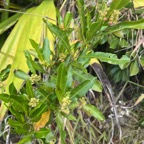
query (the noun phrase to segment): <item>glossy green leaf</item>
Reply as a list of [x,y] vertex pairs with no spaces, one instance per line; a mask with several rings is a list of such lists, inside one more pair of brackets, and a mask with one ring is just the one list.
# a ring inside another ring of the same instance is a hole
[[10,71],[11,65],[7,65],[6,68],[3,69],[0,73],[0,81],[4,81],[8,76]]
[[64,19],[64,25],[65,29],[69,28],[70,25],[73,17],[71,12],[69,11],[68,11],[65,16]]
[[[74,69],[73,72],[73,76],[74,74],[75,79],[81,82],[84,82],[86,80],[90,80],[91,81],[94,77],[88,73],[84,73],[84,72],[77,69],[78,70]],[[99,92],[102,92],[102,86],[98,80],[96,78],[94,84],[91,89]]]
[[11,83],[9,87],[9,93],[13,95],[17,94],[17,91],[13,83]]
[[105,119],[103,115],[95,106],[88,104],[84,106],[83,105],[83,109],[89,114],[97,119],[97,120],[102,121]]
[[66,87],[67,77],[67,71],[66,67],[64,63],[61,63],[58,68],[57,75],[57,88],[63,91],[65,91]]
[[130,68],[130,76],[134,76],[134,75],[138,74],[139,70],[139,65],[137,61],[138,60],[135,60],[131,63]]
[[94,58],[96,58],[103,62],[106,62],[110,64],[119,65],[124,64],[130,62],[130,58],[126,56],[122,56],[122,58],[118,59],[116,54],[101,52],[96,52],[92,54],[89,54],[83,57]]
[[40,60],[43,61],[43,57],[40,47],[41,46],[34,41],[35,40],[30,39],[31,44],[36,51]]
[[27,80],[26,83],[26,92],[29,97],[30,98],[36,97],[35,96],[32,85],[30,80]]
[[94,79],[90,81],[91,80],[87,80],[78,85],[78,86],[71,91],[71,98],[80,97],[81,95],[81,97],[85,95],[88,91],[91,87],[92,88],[93,85],[95,81],[95,77]]
[[70,48],[69,39],[68,41],[68,36],[67,36],[65,31],[62,30],[53,24],[48,22],[47,20],[43,19],[47,26],[50,31],[58,37],[64,48],[68,50],[68,52]]
[[30,79],[30,76],[28,74],[21,70],[15,70],[14,72],[15,76],[24,80],[26,80]]
[[50,57],[51,53],[50,48],[49,41],[46,37],[44,40],[43,47],[43,52],[44,60],[47,60],[45,61],[50,62]]

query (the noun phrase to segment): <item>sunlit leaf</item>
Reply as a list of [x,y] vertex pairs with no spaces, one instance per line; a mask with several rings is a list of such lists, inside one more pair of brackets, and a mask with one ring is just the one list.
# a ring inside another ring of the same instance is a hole
[[134,76],[134,75],[138,74],[139,70],[139,65],[137,61],[138,60],[135,60],[131,63],[130,68],[130,76]]
[[140,94],[142,95],[140,96],[139,97],[136,101],[134,105],[135,106],[139,104],[139,103],[143,101],[144,97],[144,94]]

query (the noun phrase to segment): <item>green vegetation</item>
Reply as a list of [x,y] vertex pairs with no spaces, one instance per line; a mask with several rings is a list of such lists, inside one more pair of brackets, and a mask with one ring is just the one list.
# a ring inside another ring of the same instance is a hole
[[[143,7],[139,7],[130,0],[113,0],[110,4],[103,0],[95,1],[78,0],[69,2],[63,1],[43,0],[45,1],[26,1],[21,3],[17,2],[13,3],[7,0],[7,4],[0,3],[4,8],[1,12],[0,35],[2,38],[0,42],[1,46],[0,57],[0,90],[1,88],[0,100],[2,101],[0,109],[0,119],[1,123],[0,130],[1,143],[9,143],[28,144],[32,143],[45,144],[45,143],[52,144],[56,143],[65,144],[94,144],[104,144],[108,143],[123,144],[129,143],[140,144],[144,141],[144,135],[142,131],[144,130],[144,103],[143,68],[144,64],[143,45],[144,41],[143,30],[144,28]],[[20,10],[16,15],[11,13]],[[10,29],[11,33],[7,34]]]

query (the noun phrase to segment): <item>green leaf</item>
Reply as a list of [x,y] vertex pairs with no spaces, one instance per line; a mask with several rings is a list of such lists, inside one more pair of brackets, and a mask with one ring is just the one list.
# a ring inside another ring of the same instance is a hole
[[67,71],[66,67],[64,63],[61,63],[58,68],[57,77],[57,89],[61,89],[59,90],[65,91],[66,87],[67,77]]
[[139,65],[137,61],[138,60],[135,60],[131,63],[130,68],[130,76],[134,76],[134,75],[138,74],[139,70]]
[[12,16],[4,21],[0,23],[0,35],[6,31],[7,30],[14,25],[21,16],[23,14],[18,14],[20,13],[16,14]]
[[88,104],[84,106],[83,105],[83,109],[89,114],[97,119],[97,120],[102,121],[105,119],[103,115],[95,106]]
[[142,19],[140,20],[134,21],[122,22],[110,27],[107,29],[105,30],[107,31],[102,33],[107,35],[108,34],[110,34],[124,29],[144,29],[144,24],[143,26],[144,20],[144,19]]
[[6,68],[3,69],[0,73],[0,81],[4,81],[8,76],[10,71],[11,65],[7,65]]
[[143,68],[144,66],[144,56],[143,54],[140,58],[140,63]]
[[[84,82],[86,80],[90,80],[91,81],[94,77],[88,73],[84,73],[83,71],[77,69],[73,69],[73,74],[76,80],[81,81],[79,82]],[[102,92],[102,86],[98,80],[96,78],[94,84],[91,89],[96,90],[94,91]]]
[[35,96],[32,85],[30,80],[27,80],[26,83],[26,92],[29,97],[30,98],[36,97]]
[[68,36],[67,36],[65,31],[62,30],[56,26],[54,24],[50,23],[44,19],[43,19],[47,26],[50,31],[58,37],[64,48],[66,48],[69,52],[70,47],[69,40],[68,41]]
[[11,83],[9,87],[9,93],[13,95],[18,93],[17,92],[17,91],[13,83]]
[[32,138],[32,135],[28,135],[23,138],[22,137],[22,141],[21,139],[17,144],[26,144],[26,142],[31,142]]
[[[25,50],[25,55],[27,59],[27,63],[29,64],[30,68],[30,70],[31,68],[33,72],[34,71],[33,68],[34,69],[43,73],[45,73],[45,71],[41,65],[37,62],[33,60],[32,59],[32,58],[27,50],[26,52]],[[31,67],[32,65],[32,68]]]
[[72,70],[73,72],[72,66],[69,66],[67,72],[67,77],[66,86],[69,88],[73,87],[72,86],[73,79],[72,76],[73,75]]
[[88,30],[86,34],[87,38],[86,36],[87,41],[91,40],[91,37],[92,39],[94,35],[95,37],[97,30],[98,32],[101,28],[102,24],[101,20],[100,22],[95,22],[91,24],[89,29]]
[[29,114],[32,119],[32,121],[37,121],[40,117],[42,114],[43,113],[48,110],[48,105],[45,103],[41,103],[40,106],[37,107],[32,110],[31,110]]
[[125,40],[124,39],[120,40],[119,44],[122,48],[127,47],[129,47],[129,43]]
[[71,98],[79,97],[80,96],[84,96],[93,85],[95,81],[95,77],[94,79],[90,81],[91,80],[87,80],[78,85],[78,86],[71,91]]
[[73,17],[71,12],[69,11],[68,11],[65,16],[64,19],[64,25],[65,29],[69,28],[69,27],[71,23],[71,21]]
[[50,129],[45,128],[41,128],[40,130],[34,133],[34,136],[39,139],[40,138],[46,138],[46,135],[50,133]]
[[43,47],[43,53],[44,59],[48,62],[50,62],[50,57],[51,53],[50,48],[49,41],[46,37],[44,40]]
[[14,72],[15,76],[24,80],[30,79],[30,76],[28,74],[21,70],[15,70]]
[[126,1],[122,0],[113,0],[110,6],[110,9],[108,13],[112,14],[111,13],[115,10],[118,10],[123,8],[131,1],[129,0],[124,0]]
[[96,58],[103,62],[106,62],[110,64],[119,65],[125,64],[129,62],[130,62],[130,58],[126,56],[122,56],[122,58],[118,59],[116,54],[107,53],[103,52],[96,52],[92,54],[91,53],[86,55],[87,56],[82,56],[85,57],[92,58]]
[[85,38],[86,30],[86,22],[84,8],[84,0],[76,0],[78,6],[78,10],[80,19],[81,29],[81,33],[83,37],[83,40]]
[[59,113],[57,113],[56,117],[56,121],[58,129],[59,129],[61,142],[62,144],[66,144],[65,140],[66,138],[66,131],[64,129],[64,125],[62,115]]
[[5,93],[1,94],[0,95],[0,100],[4,101],[6,103],[10,102],[10,96],[7,94],[3,94]]
[[33,47],[36,51],[40,60],[43,61],[44,58],[43,57],[40,47],[41,46],[34,41],[35,40],[30,39],[30,42]]
[[23,112],[23,110],[26,114],[27,112],[26,102],[25,99],[23,97],[15,95],[10,95],[10,102],[11,102],[13,107],[14,107],[19,111]]

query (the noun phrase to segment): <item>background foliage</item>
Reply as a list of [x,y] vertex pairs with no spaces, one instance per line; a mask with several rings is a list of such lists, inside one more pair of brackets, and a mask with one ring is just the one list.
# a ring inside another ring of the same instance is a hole
[[[1,2],[1,15],[0,32],[1,42],[0,61],[1,65],[0,84],[1,91],[0,98],[2,100],[0,118],[1,121],[5,119],[1,124],[1,138],[7,142],[5,143],[17,141],[19,144],[28,142],[39,143],[103,143],[142,143],[144,136],[142,132],[144,120],[143,115],[143,67],[144,63],[143,52],[143,45],[144,41],[143,34],[144,25],[143,12],[143,2],[135,0],[133,6],[133,1],[127,0],[114,0],[110,3],[106,1],[86,1],[80,0],[68,2],[66,1],[56,1],[54,6],[54,0],[46,0],[44,1],[9,1]],[[18,135],[18,139],[12,140],[11,135]],[[6,114],[7,108],[10,114]],[[58,10],[54,9],[56,5]],[[112,105],[113,111],[110,109]],[[4,128],[8,125],[8,129]]]

